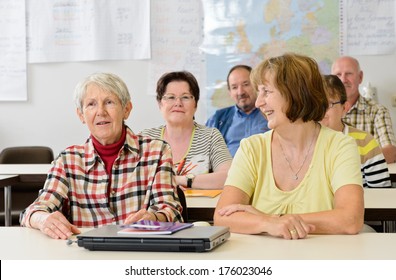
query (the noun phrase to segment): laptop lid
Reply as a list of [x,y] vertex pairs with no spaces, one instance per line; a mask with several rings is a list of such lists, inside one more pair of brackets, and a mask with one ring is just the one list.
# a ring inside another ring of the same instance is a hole
[[118,233],[123,227],[119,225],[107,225],[81,234],[77,236],[77,242],[78,246],[91,250],[106,251],[154,251],[177,252],[202,252],[211,250],[223,243],[230,237],[229,227],[215,226],[204,226],[206,227],[194,226],[169,235],[156,235],[158,234],[146,235],[122,234]]

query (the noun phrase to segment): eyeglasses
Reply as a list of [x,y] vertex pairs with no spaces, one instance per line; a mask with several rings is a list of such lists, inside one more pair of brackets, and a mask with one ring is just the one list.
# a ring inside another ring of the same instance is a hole
[[339,104],[341,104],[341,101],[336,101],[338,102],[329,102],[329,106],[328,107],[329,109],[334,107],[334,105]]
[[173,95],[164,95],[162,98],[163,101],[169,104],[172,104],[176,103],[177,98],[178,99],[184,104],[186,104],[192,102],[193,99],[194,101],[194,96],[192,95],[184,95],[180,97],[177,97]]

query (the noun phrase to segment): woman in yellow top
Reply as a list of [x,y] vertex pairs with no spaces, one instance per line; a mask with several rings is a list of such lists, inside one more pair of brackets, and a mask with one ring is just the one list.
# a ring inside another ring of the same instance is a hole
[[305,238],[309,233],[332,234],[357,234],[363,226],[364,212],[363,193],[359,154],[353,139],[319,124],[328,107],[328,103],[321,74],[315,61],[308,57],[295,54],[286,54],[281,56],[268,59],[259,64],[251,74],[252,81],[259,94],[255,104],[267,118],[270,131],[263,134],[255,135],[243,140],[234,158],[220,199],[216,208],[214,219],[215,225],[228,225],[232,232],[251,234],[267,233],[271,235],[291,239]]

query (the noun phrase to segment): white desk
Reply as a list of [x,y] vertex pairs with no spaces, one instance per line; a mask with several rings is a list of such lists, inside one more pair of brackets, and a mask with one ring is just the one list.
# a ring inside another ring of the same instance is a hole
[[190,260],[233,260],[307,260],[316,259],[320,260],[349,259],[359,260],[386,259],[396,259],[396,250],[391,248],[396,242],[396,234],[386,233],[363,233],[356,235],[310,235],[307,239],[297,240],[286,240],[265,235],[248,235],[232,234],[228,241],[212,251],[204,253],[146,252],[116,252],[90,251],[80,247],[75,243],[67,246],[65,240],[54,240],[46,236],[37,230],[19,227],[1,227],[0,232],[0,260],[28,260],[33,259],[62,260],[79,260],[83,259],[92,260],[100,259],[125,260],[149,260],[153,259],[164,260],[173,260],[177,259]]
[[396,163],[390,163],[392,164],[388,164],[388,168],[392,183],[396,183]]
[[396,163],[391,163],[387,165],[389,166],[388,167],[389,173],[394,174],[396,174]]
[[0,175],[46,175],[52,166],[51,164],[0,164]]
[[364,189],[364,198],[365,208],[368,209],[395,209],[396,211],[396,188],[377,189],[365,188]]
[[219,199],[221,194],[213,198],[211,197],[197,197],[191,196],[193,197],[186,196],[186,202],[188,206],[188,208],[215,208]]

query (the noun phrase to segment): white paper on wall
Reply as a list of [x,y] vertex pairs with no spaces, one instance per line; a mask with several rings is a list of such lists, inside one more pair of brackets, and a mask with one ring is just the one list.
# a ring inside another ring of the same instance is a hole
[[395,22],[396,12],[396,0],[367,1],[361,0],[340,0],[340,53],[346,55],[378,55],[391,54],[395,53],[396,47],[396,26]]
[[26,65],[26,46],[25,11],[25,0],[0,0],[0,101],[23,101],[27,100],[27,88]]
[[112,1],[104,0],[28,0],[27,5],[27,33],[28,63],[106,60],[119,60],[150,59],[150,0],[135,1],[123,0]]

